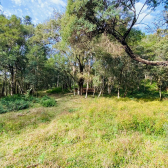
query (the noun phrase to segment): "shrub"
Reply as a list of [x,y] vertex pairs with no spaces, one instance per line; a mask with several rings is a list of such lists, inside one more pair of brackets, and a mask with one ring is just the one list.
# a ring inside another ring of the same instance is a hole
[[61,87],[56,87],[58,88],[54,88],[52,89],[47,91],[47,93],[55,94],[56,93],[64,93],[69,91],[67,90],[63,90],[63,92]]
[[31,102],[36,103],[34,102],[39,102],[39,99],[36,98],[32,96],[27,97],[19,95],[12,95],[14,96],[9,96],[5,97],[0,100],[0,114],[3,113],[11,111],[16,111],[29,108]]
[[39,103],[40,101],[40,99],[33,96],[25,96],[23,97],[25,101],[30,101],[34,103]]
[[51,107],[56,105],[56,103],[55,99],[51,98],[47,96],[46,96],[42,97],[42,98],[40,102],[42,106],[47,107]]
[[2,105],[0,103],[0,114],[7,112],[6,111]]
[[10,102],[9,105],[9,107],[7,107],[11,110],[9,111],[16,111],[29,108],[29,102],[28,102],[24,100],[15,100],[14,102]]

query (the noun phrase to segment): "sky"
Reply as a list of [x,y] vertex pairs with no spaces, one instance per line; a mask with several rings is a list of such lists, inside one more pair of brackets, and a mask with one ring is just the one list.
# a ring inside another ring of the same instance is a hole
[[[67,0],[0,0],[1,4],[1,9],[6,16],[10,16],[10,15],[14,14],[22,18],[23,17],[27,15],[31,17],[32,19],[33,24],[37,25],[35,24],[41,23],[48,19],[52,16],[53,12],[53,10],[55,10],[59,12],[64,12],[66,8]],[[140,23],[145,23],[143,24],[138,24],[134,26],[137,27],[143,31],[145,32],[146,30],[146,26],[145,24],[151,25],[157,18],[159,15],[161,11],[161,7],[160,7],[153,12],[149,12],[151,11],[146,7],[148,6],[144,6],[143,10],[142,10],[137,23],[138,23],[142,20],[144,16],[146,16],[144,20]],[[136,9],[138,14],[143,5],[143,1],[145,0],[142,0],[136,4]]]
[[36,24],[41,23],[50,18],[53,13],[54,9],[55,10],[59,12],[64,12],[66,8],[66,0],[0,0],[1,4],[1,8],[6,16],[10,16],[10,15],[14,14],[22,18],[23,17],[27,15],[31,17],[32,18],[32,22],[36,25]]

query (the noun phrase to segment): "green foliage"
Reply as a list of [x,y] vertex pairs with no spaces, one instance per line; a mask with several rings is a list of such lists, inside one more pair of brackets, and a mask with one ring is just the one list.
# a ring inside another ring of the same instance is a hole
[[18,95],[14,95],[12,96],[8,96],[1,99],[0,100],[0,114],[3,113],[11,111],[16,111],[29,108],[32,104],[33,103],[38,103],[39,101],[39,99],[32,96],[24,96]]
[[29,108],[30,104],[30,103],[24,100],[19,99],[21,100],[10,101],[6,104],[5,104],[9,111],[16,111]]
[[56,103],[55,99],[47,96],[43,96],[45,97],[42,97],[40,102],[42,106],[47,107],[51,107],[56,105]]
[[51,107],[56,105],[56,103],[55,99],[47,96],[42,97],[41,99],[39,98],[38,98],[31,96],[24,96],[18,95],[14,95],[12,96],[8,96],[4,98],[3,97],[0,101],[0,114],[11,111],[16,111],[29,108],[31,106],[35,103],[40,103],[42,106],[47,107]]
[[3,106],[4,105],[0,104],[0,114],[7,112],[6,111]]
[[61,87],[57,87],[55,88],[54,88],[50,90],[47,91],[47,93],[55,94],[58,93],[64,93],[69,91],[64,89],[63,91]]
[[58,87],[47,91],[47,93],[61,93],[62,92],[62,88],[60,87]]
[[29,108],[30,104],[30,102],[26,101],[23,97],[18,95],[13,95],[15,96],[8,96],[4,98],[1,99],[0,102],[2,104],[1,109],[1,113],[6,112],[12,111],[16,111],[24,109]]

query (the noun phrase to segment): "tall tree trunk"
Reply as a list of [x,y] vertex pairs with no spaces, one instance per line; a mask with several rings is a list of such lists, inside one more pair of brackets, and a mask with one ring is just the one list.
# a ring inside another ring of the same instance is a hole
[[59,87],[59,76],[58,74],[57,81],[57,87]]
[[93,98],[95,95],[95,89],[96,89],[94,85],[94,87]]
[[120,97],[120,88],[118,86],[118,100]]
[[86,94],[85,98],[87,98],[88,94],[89,84],[90,73],[91,67],[91,60],[89,58],[89,63],[88,72],[88,76],[87,83]]
[[[84,78],[82,77],[81,76],[78,82],[79,94],[80,95],[84,94],[83,93],[83,88]],[[80,74],[83,75],[83,71],[84,67],[79,61],[79,66]]]
[[102,93],[102,87],[99,93],[98,97],[100,97]]
[[108,93],[110,96],[112,88],[112,83],[111,85],[112,81],[111,77],[109,77],[108,80]]
[[85,98],[87,98],[88,95],[89,83],[87,80],[87,85]]
[[83,78],[80,78],[79,83],[78,81],[78,85],[79,89],[78,87],[79,93],[79,95],[82,95],[83,93],[83,85],[84,81]]
[[9,82],[7,82],[6,69],[5,70],[5,96],[9,95],[8,94],[7,83]]
[[11,95],[15,94],[15,77],[14,70],[13,66],[11,66]]
[[124,94],[124,99],[126,97],[127,93],[127,88],[126,86]]
[[160,84],[159,90],[160,102],[162,99],[162,95],[161,90],[161,86]]
[[102,95],[103,95],[105,87],[105,79],[103,75],[103,84],[102,91]]
[[2,86],[1,95],[4,96],[5,86],[5,81],[3,80]]

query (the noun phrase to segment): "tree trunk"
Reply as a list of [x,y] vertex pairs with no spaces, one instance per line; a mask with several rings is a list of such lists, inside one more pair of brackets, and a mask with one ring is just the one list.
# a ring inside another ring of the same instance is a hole
[[14,69],[12,65],[11,70],[11,95],[15,94],[15,89],[16,91],[15,84],[15,78]]
[[105,87],[105,79],[103,75],[103,82],[102,95],[103,95]]
[[108,79],[108,94],[111,95],[112,85],[112,78],[110,76]]
[[94,89],[93,96],[94,98],[95,92],[95,86]]
[[162,95],[161,90],[161,86],[160,84],[159,90],[160,102],[162,99]]
[[88,80],[87,83],[86,94],[85,98],[87,98],[88,94],[89,84]]
[[98,97],[100,97],[102,92],[102,88],[99,93]]
[[83,78],[81,78],[78,83],[78,89],[79,93],[77,94],[82,95],[83,93],[83,85],[84,81]]
[[126,97],[127,93],[127,86],[124,93],[124,99]]
[[3,98],[4,95],[5,87],[5,83],[4,79],[2,85],[2,89],[1,94]]
[[[80,95],[84,94],[83,93],[83,88],[84,78],[82,77],[81,76],[78,82],[79,94]],[[83,75],[83,71],[84,67],[79,61],[79,66],[80,74]]]
[[57,87],[59,87],[59,76],[58,74],[57,81]]
[[118,86],[118,100],[120,97],[120,90]]
[[87,98],[88,94],[89,84],[90,73],[91,67],[91,60],[89,58],[89,62],[88,66],[89,64],[88,71],[88,76],[87,83],[86,94],[85,98]]

